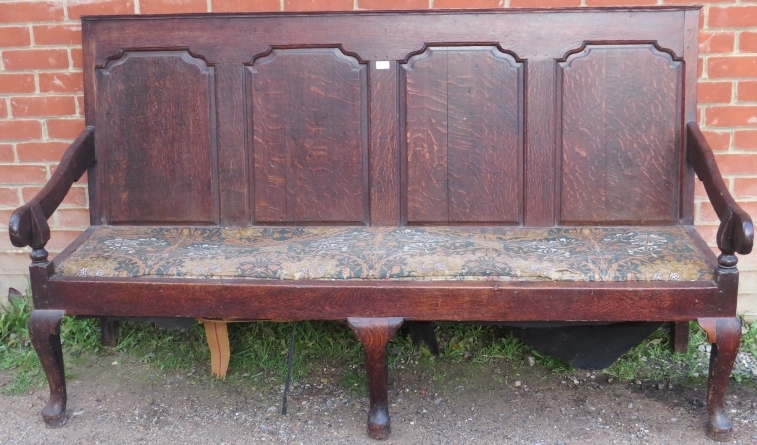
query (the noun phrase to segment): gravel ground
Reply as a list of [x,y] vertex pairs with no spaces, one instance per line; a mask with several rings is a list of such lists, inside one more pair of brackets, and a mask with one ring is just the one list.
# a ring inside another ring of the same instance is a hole
[[[344,364],[323,364],[294,386],[289,398],[289,414],[281,417],[281,389],[278,383],[254,383],[252,377],[236,377],[220,383],[201,370],[194,373],[159,371],[133,357],[118,354],[106,357],[90,357],[69,368],[69,421],[62,429],[46,430],[38,414],[47,397],[47,389],[37,389],[24,396],[0,396],[0,444],[189,444],[214,442],[218,444],[279,443],[304,444],[376,444],[364,435],[368,401],[357,387],[344,388]],[[392,434],[385,444],[522,444],[526,445],[625,444],[713,444],[704,434],[706,381],[698,378],[690,382],[641,382],[619,383],[602,374],[579,371],[558,375],[540,367],[526,364],[482,366],[471,363],[438,362],[432,365],[411,365],[390,371]],[[741,385],[731,381],[726,404],[735,428],[732,444],[757,444],[757,379],[747,377]],[[0,373],[0,385],[9,377]]]

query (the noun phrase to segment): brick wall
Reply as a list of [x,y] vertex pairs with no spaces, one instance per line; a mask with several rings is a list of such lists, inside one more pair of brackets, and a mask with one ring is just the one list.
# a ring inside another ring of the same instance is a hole
[[[699,119],[705,134],[712,145],[730,190],[749,213],[757,217],[757,46],[757,2],[722,0],[691,2],[683,0],[91,0],[17,1],[0,0],[0,229],[4,229],[12,210],[33,196],[50,176],[67,145],[83,128],[80,16],[87,14],[137,14],[141,13],[295,11],[410,8],[493,8],[681,4],[704,3],[700,48]],[[56,253],[88,225],[86,183],[75,184],[59,211],[50,219],[53,232],[49,250]],[[11,286],[21,289],[26,287],[27,252],[11,246],[6,235],[0,235],[0,297]],[[744,313],[757,314],[757,258],[756,254],[742,259],[739,310]],[[699,186],[696,193],[698,229],[713,246],[718,219]]]

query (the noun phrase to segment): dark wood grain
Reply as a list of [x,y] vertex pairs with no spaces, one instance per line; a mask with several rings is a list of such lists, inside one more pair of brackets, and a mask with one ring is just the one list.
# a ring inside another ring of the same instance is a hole
[[354,58],[336,49],[294,49],[290,50],[275,50],[268,56],[257,60],[248,70],[248,83],[251,102],[250,129],[253,139],[252,169],[254,178],[253,208],[255,222],[262,223],[303,222],[317,223],[334,222],[358,224],[366,223],[368,215],[368,176],[367,121],[367,69]]
[[519,223],[521,212],[521,174],[522,144],[521,140],[522,80],[521,64],[495,47],[433,47],[404,63],[406,116],[405,128],[407,223]]
[[369,394],[369,409],[367,425],[368,435],[375,439],[386,439],[390,433],[390,418],[388,410],[388,370],[387,343],[392,340],[396,332],[403,323],[403,319],[395,317],[389,318],[362,318],[348,317],[348,324],[363,345],[364,349],[366,373],[368,378]]
[[60,336],[60,323],[65,312],[61,310],[33,310],[29,319],[29,336],[41,363],[47,379],[50,391],[50,397],[41,412],[43,420],[48,428],[55,428],[63,425],[67,422],[66,409],[67,397],[63,357]]
[[540,58],[527,60],[527,80],[525,129],[526,127],[524,166],[524,214],[526,226],[551,226],[555,224],[555,210],[556,200],[555,196],[556,128],[555,122],[556,68],[554,60]]
[[445,50],[434,48],[414,57],[404,66],[405,106],[405,130],[406,188],[406,222],[434,222],[447,223],[449,218],[447,179],[448,140],[447,135],[448,126],[447,81],[448,77],[447,54]]
[[218,224],[218,208],[215,159],[215,136],[213,131],[214,107],[213,68],[184,51],[158,51],[154,52],[128,52],[97,72],[98,95],[96,145],[97,156],[102,164],[100,174],[105,193],[106,222],[114,223],[146,223],[169,222],[197,224]]
[[656,42],[681,57],[683,52],[684,11],[697,7],[671,7],[665,8],[586,8],[561,10],[417,11],[395,11],[387,12],[365,11],[345,13],[334,12],[311,14],[201,14],[179,17],[171,16],[102,18],[90,17],[83,20],[93,25],[87,28],[98,40],[94,62],[99,66],[123,48],[189,48],[194,54],[201,54],[210,63],[249,63],[255,56],[267,53],[271,47],[299,47],[305,42],[312,47],[329,47],[341,43],[345,52],[359,55],[366,60],[405,60],[408,54],[421,50],[427,44],[448,42],[489,44],[496,43],[523,59],[544,58],[558,59],[587,42],[629,41]]
[[689,321],[684,321],[682,322],[675,322],[671,323],[671,332],[670,336],[671,340],[671,347],[672,351],[679,354],[683,354],[687,353],[689,344]]
[[[365,346],[371,402],[369,430],[376,438],[388,434],[386,345],[402,319],[420,322],[436,320],[487,322],[579,321],[590,322],[659,321],[686,322],[697,318],[714,343],[708,398],[710,436],[725,439],[731,429],[721,403],[738,344],[736,252],[749,253],[753,242],[753,224],[728,193],[705,139],[695,126],[698,10],[692,7],[641,8],[468,11],[413,11],[294,14],[207,14],[172,16],[89,17],[83,20],[84,100],[87,126],[40,195],[14,214],[10,232],[16,246],[33,245],[30,277],[35,310],[30,331],[51,385],[51,398],[42,416],[54,425],[65,419],[65,385],[58,327],[61,314],[103,317],[178,317],[220,319],[348,320]],[[542,226],[644,224],[683,225],[715,274],[712,280],[697,282],[557,282],[309,280],[253,280],[57,277],[54,268],[91,233],[91,228],[50,262],[43,247],[52,234],[46,221],[73,182],[87,168],[92,224],[227,225],[358,225],[449,224]],[[699,175],[721,221],[717,242],[723,253],[718,260],[692,226],[694,171]]]
[[[697,31],[699,27],[700,15],[700,9],[685,11],[684,48],[684,108],[683,113],[682,132],[684,147],[689,147],[688,134],[685,128],[685,122],[697,121],[697,93],[698,63],[689,63],[688,61],[698,60],[698,51],[699,43]],[[681,156],[681,164],[682,180],[680,194],[680,224],[693,225],[695,209],[694,202],[695,173],[692,167],[687,161],[685,156]]]
[[562,119],[561,126],[562,166],[560,222],[565,224],[598,223],[648,224],[653,223],[671,223],[678,220],[678,197],[680,168],[678,152],[681,145],[680,123],[682,63],[671,60],[670,55],[659,51],[651,45],[590,45],[583,51],[573,55],[560,65],[562,70]]
[[407,320],[487,321],[499,320],[520,321],[668,321],[696,319],[697,315],[722,316],[735,313],[730,300],[719,297],[715,283],[654,282],[626,283],[536,283],[488,282],[475,285],[464,282],[333,282],[301,281],[292,283],[280,282],[253,282],[241,280],[198,280],[192,283],[181,280],[102,279],[96,280],[54,278],[47,283],[55,298],[39,307],[54,309],[64,307],[72,313],[85,315],[140,316],[207,318],[272,319],[305,320],[309,319],[342,320],[349,316],[374,318],[401,315]]
[[246,137],[246,128],[244,98],[244,66],[240,64],[219,64],[214,66],[216,89],[217,130],[220,213],[220,223],[225,226],[246,226],[250,223],[248,175],[248,147]]
[[400,173],[399,150],[399,87],[398,64],[394,61],[386,61],[390,64],[388,69],[377,69],[375,62],[370,65],[370,72],[370,150],[370,224],[377,226],[397,226],[400,221]]
[[730,318],[702,318],[698,320],[700,326],[707,334],[708,340],[712,345],[710,361],[707,397],[707,409],[709,417],[707,428],[707,435],[714,440],[723,442],[731,440],[732,426],[725,410],[725,394],[731,371],[737,355],[742,334],[740,320],[735,317]]

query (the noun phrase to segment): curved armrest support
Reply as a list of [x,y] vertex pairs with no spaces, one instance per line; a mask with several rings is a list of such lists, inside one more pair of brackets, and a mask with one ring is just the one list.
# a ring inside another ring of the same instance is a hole
[[713,206],[721,222],[717,235],[717,246],[726,255],[733,255],[734,253],[747,254],[751,252],[753,244],[754,228],[750,217],[735,201],[728,190],[721,176],[711,149],[696,122],[687,122],[688,139],[687,156],[697,175],[703,184],[709,199]]
[[50,231],[47,220],[59,206],[73,183],[79,179],[94,161],[94,127],[87,126],[66,151],[60,163],[51,178],[41,191],[27,203],[15,210],[11,216],[9,224],[9,234],[12,244],[17,247],[31,246],[35,248],[42,248],[50,238]]

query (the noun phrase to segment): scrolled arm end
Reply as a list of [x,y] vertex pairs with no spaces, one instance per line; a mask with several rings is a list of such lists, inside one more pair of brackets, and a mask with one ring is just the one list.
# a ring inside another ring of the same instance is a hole
[[35,249],[43,249],[50,237],[50,230],[47,220],[61,203],[73,183],[80,178],[87,169],[94,161],[94,128],[88,125],[66,151],[58,167],[49,181],[38,194],[27,203],[16,209],[12,214],[9,221],[9,237],[12,244],[17,247],[23,247],[30,246]]
[[718,247],[723,253],[730,254],[736,253],[744,255],[748,254],[752,251],[754,235],[754,227],[750,216],[740,208],[729,208],[722,219],[717,235],[717,241]]
[[710,147],[696,122],[688,122],[687,127],[688,142],[687,147],[687,156],[698,177],[702,182],[709,199],[721,222],[717,235],[717,245],[723,254],[721,264],[734,263],[728,267],[735,266],[735,253],[744,254],[750,253],[753,245],[754,229],[751,218],[736,202],[731,195],[723,180]]

